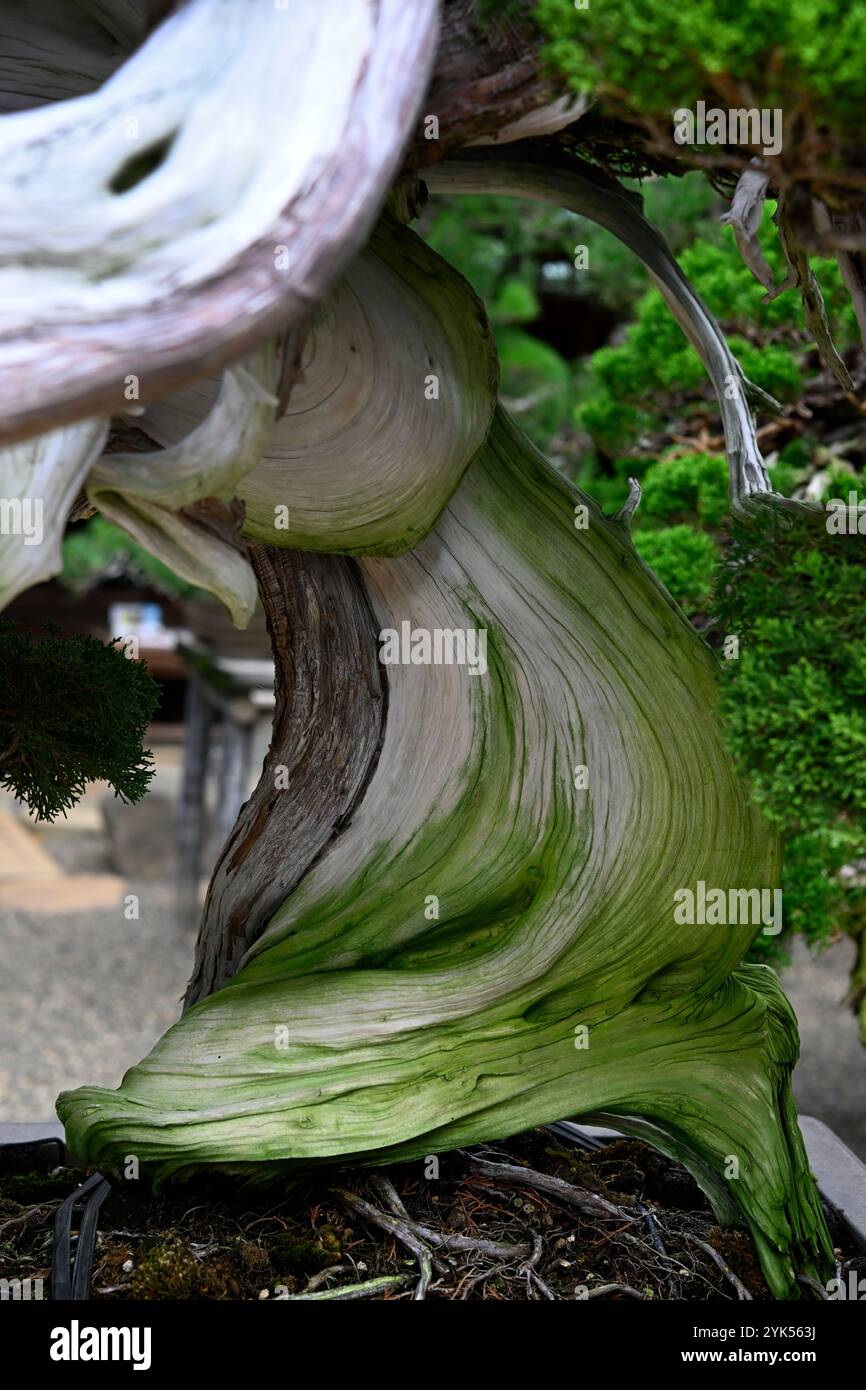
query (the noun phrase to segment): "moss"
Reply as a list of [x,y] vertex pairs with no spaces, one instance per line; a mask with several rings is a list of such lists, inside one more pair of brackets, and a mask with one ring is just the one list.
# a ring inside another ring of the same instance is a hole
[[151,1300],[196,1299],[221,1299],[240,1296],[241,1289],[237,1279],[233,1259],[225,1255],[203,1260],[198,1259],[186,1241],[176,1234],[170,1234],[157,1244],[152,1245],[139,1256],[132,1274],[132,1298]]
[[69,1170],[62,1169],[51,1173],[36,1170],[20,1174],[14,1173],[0,1176],[0,1203],[6,1202],[25,1205],[51,1200],[57,1196],[64,1197],[71,1191],[70,1174]]
[[[712,712],[717,672],[710,652],[639,561],[623,527],[609,522],[540,459],[499,411],[487,444],[471,466],[443,533],[462,569],[457,597],[488,629],[489,680],[472,688],[473,757],[459,759],[452,782],[421,827],[396,827],[336,877],[307,878],[303,896],[288,900],[231,983],[189,1010],[115,1093],[88,1087],[58,1101],[72,1148],[109,1172],[128,1151],[161,1183],[207,1167],[253,1178],[353,1160],[379,1166],[491,1140],[568,1113],[611,1112],[622,1130],[641,1136],[645,1125],[662,1151],[691,1165],[723,1221],[746,1217],[761,1247],[775,1294],[796,1294],[795,1269],[830,1269],[832,1254],[794,1120],[788,1077],[797,1051],[794,1015],[768,971],[737,967],[755,932],[747,920],[702,933],[671,934],[673,891],[683,883],[772,884],[778,879],[778,844],[733,776]],[[369,951],[399,953],[501,903],[520,887],[534,888],[501,952],[451,970],[359,968]],[[615,759],[612,780],[576,804],[569,771],[581,754],[588,767]],[[502,570],[523,586],[537,644],[526,659],[522,611],[510,588],[504,600],[492,576]],[[628,813],[601,836],[609,791],[622,775]],[[431,928],[420,910],[432,864],[443,915]],[[297,1038],[274,1060],[274,1023],[291,1017]],[[478,553],[477,535],[496,535],[498,568]],[[725,1154],[742,1154],[741,1181],[727,1184]],[[575,1053],[575,1023],[592,1028],[592,1048]],[[635,870],[609,877],[619,843]],[[287,1244],[289,1263],[326,1256]],[[574,527],[576,502],[589,507],[589,529]],[[666,843],[658,843],[660,814],[670,819]],[[528,867],[540,870],[535,883],[520,883]],[[538,964],[538,941],[544,941],[548,966]]]
[[[229,1196],[215,1198],[211,1181],[201,1181],[168,1197],[106,1202],[101,1211],[90,1297],[98,1300],[127,1301],[143,1291],[154,1297],[259,1301],[265,1291],[270,1299],[281,1284],[289,1295],[302,1293],[322,1264],[347,1266],[321,1288],[370,1277],[414,1271],[415,1263],[400,1244],[361,1217],[351,1217],[328,1190],[331,1179],[297,1188],[251,1194],[234,1183]],[[558,1296],[571,1299],[576,1285],[621,1278],[666,1300],[670,1295],[665,1270],[652,1246],[610,1244],[607,1218],[592,1220],[532,1189],[495,1184],[473,1172],[462,1154],[443,1155],[437,1180],[428,1178],[425,1163],[390,1168],[389,1175],[412,1218],[423,1225],[476,1237],[530,1243],[541,1234],[544,1251],[537,1269]],[[585,1152],[555,1138],[550,1132],[535,1129],[497,1146],[501,1160],[522,1164],[587,1188],[630,1210],[635,1197],[655,1207],[670,1257],[695,1273],[681,1288],[685,1299],[730,1298],[734,1291],[718,1267],[694,1249],[693,1236],[714,1244],[757,1297],[767,1290],[750,1282],[758,1268],[757,1250],[745,1231],[719,1231],[709,1204],[683,1169],[641,1142],[626,1138],[595,1152]],[[0,1244],[0,1276],[43,1278],[48,1289],[53,1210],[50,1206]],[[532,1296],[515,1267],[501,1270],[492,1258],[484,1280],[472,1285],[470,1297],[522,1300]],[[475,1255],[455,1253],[431,1297],[460,1299],[466,1280],[486,1271]],[[279,1264],[276,1251],[302,1253],[304,1243],[313,1254],[307,1267],[295,1275]],[[379,1204],[363,1173],[349,1169],[341,1173],[341,1185]],[[856,1254],[840,1216],[831,1212],[831,1232],[845,1259]],[[82,1176],[69,1168],[58,1177],[67,1195]],[[632,1233],[644,1236],[639,1223]]]
[[237,1253],[240,1261],[246,1271],[252,1275],[263,1275],[268,1271],[270,1263],[267,1251],[257,1242],[240,1238],[237,1244]]
[[341,1253],[341,1239],[333,1228],[326,1227],[316,1233],[317,1238],[313,1240],[282,1231],[267,1241],[267,1253],[274,1267],[291,1275],[311,1274],[335,1264]]

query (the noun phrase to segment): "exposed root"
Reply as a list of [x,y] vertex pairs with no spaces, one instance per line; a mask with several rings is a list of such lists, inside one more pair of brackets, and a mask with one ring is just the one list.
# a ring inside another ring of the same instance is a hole
[[725,1276],[735,1288],[741,1301],[751,1301],[752,1297],[739,1278],[735,1275],[721,1255],[709,1244],[693,1236],[686,1237],[700,1248],[714,1261]]

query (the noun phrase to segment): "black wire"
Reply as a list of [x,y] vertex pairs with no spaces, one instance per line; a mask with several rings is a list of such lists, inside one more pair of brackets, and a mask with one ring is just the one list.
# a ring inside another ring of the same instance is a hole
[[96,1188],[88,1199],[79,1230],[72,1281],[72,1299],[79,1301],[88,1299],[99,1212],[100,1208],[112,1189],[109,1180],[103,1179],[102,1183]]
[[[96,1172],[62,1202],[55,1216],[52,1262],[51,1301],[87,1300],[99,1209],[110,1191],[110,1182],[100,1173]],[[73,1270],[71,1254],[72,1224],[75,1206],[83,1200],[87,1203],[82,1219]]]
[[544,1127],[551,1132],[586,1150],[596,1151],[604,1148],[609,1141],[598,1137],[587,1132],[572,1122],[554,1122]]

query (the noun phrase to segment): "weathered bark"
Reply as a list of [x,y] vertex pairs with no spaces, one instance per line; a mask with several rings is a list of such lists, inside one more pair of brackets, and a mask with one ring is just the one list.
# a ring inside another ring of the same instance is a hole
[[[463,1],[448,7],[436,82],[424,98],[435,38],[435,0],[346,0],[335,39],[314,0],[249,17],[239,0],[189,0],[97,94],[0,125],[1,439],[125,406],[124,376],[137,375],[141,402],[190,381],[194,428],[177,430],[178,401],[161,399],[144,425],[164,450],[104,458],[89,475],[89,493],[180,572],[200,574],[242,620],[252,577],[232,526],[241,497],[247,535],[286,549],[252,548],[278,662],[275,737],[262,777],[224,851],[211,885],[185,1014],[113,1093],[88,1087],[58,1100],[73,1153],[111,1169],[133,1152],[154,1181],[214,1168],[255,1178],[351,1157],[372,1166],[506,1133],[576,1112],[609,1114],[687,1161],[723,1218],[750,1222],[773,1291],[791,1293],[798,1270],[822,1272],[832,1253],[797,1129],[789,1082],[797,1047],[795,1018],[769,971],[739,965],[758,925],[749,916],[678,918],[681,885],[713,885],[745,897],[778,880],[779,846],[738,781],[712,714],[715,669],[709,652],[637,556],[628,533],[629,505],[612,521],[550,469],[499,408],[488,325],[470,289],[410,235],[381,225],[370,249],[331,287],[367,237],[418,113],[439,116],[440,139],[412,145],[403,173],[432,165],[431,186],[528,194],[588,211],[641,254],[715,380],[727,436],[735,504],[768,491],[742,376],[721,335],[658,237],[623,191],[528,143],[499,165],[488,156],[434,166],[448,149],[558,129],[580,111],[547,88],[521,31],[479,31]],[[375,644],[415,626],[429,648],[395,660],[386,697]],[[288,334],[284,373],[234,360],[276,333]],[[128,114],[142,118],[144,170],[120,143]],[[18,193],[13,222],[4,223],[3,180]],[[366,372],[349,363],[367,324]],[[58,470],[63,488],[78,487],[80,462]],[[250,144],[257,121],[287,125]],[[309,359],[299,339],[315,302]],[[449,638],[451,657],[431,655],[433,636]],[[222,384],[197,382],[231,360]],[[730,1155],[742,1159],[739,1182],[728,1183]]]
[[[287,10],[258,7],[254,24],[243,0],[190,0],[170,17],[100,89],[74,103],[59,102],[0,124],[0,354],[0,440],[9,441],[82,417],[123,412],[127,376],[138,378],[138,400],[153,400],[175,385],[215,370],[302,317],[365,241],[399,162],[425,88],[436,42],[436,0],[352,0],[340,7],[338,44],[317,0],[295,0]],[[132,162],[152,155],[150,172]]]
[[210,883],[196,949],[196,961],[184,1003],[188,1006],[221,987],[235,972],[241,960],[276,910],[349,820],[375,766],[385,721],[386,681],[378,661],[375,626],[361,581],[351,560],[252,544],[249,549],[269,627],[275,662],[275,710],[271,743],[258,785],[244,807],[220,855]]
[[780,286],[774,287],[770,280],[768,299],[774,299],[785,289],[795,285],[801,296],[806,327],[813,337],[822,361],[832,372],[846,393],[853,396],[854,385],[848,368],[835,347],[819,282],[811,267],[808,256],[798,241],[789,217],[786,197],[783,193],[779,199],[775,219],[784,256],[789,269],[789,275]]
[[764,255],[757,235],[771,175],[762,160],[754,158],[740,176],[730,208],[720,219],[723,224],[731,226],[743,261],[768,292],[774,289],[773,273]]
[[[796,1269],[823,1270],[829,1251],[818,1200],[808,1181],[788,1084],[797,1046],[794,1018],[770,971],[737,965],[756,930],[748,921],[675,925],[671,911],[678,886],[702,882],[733,887],[776,882],[779,848],[737,782],[712,716],[714,665],[705,646],[641,565],[622,524],[607,520],[545,465],[499,411],[490,436],[430,536],[406,556],[362,559],[359,565],[379,629],[398,629],[407,616],[420,631],[485,629],[489,668],[473,677],[463,665],[402,664],[389,668],[389,706],[381,751],[342,835],[320,824],[322,851],[276,908],[227,984],[193,1006],[114,1093],[91,1087],[59,1098],[73,1151],[110,1169],[131,1152],[159,1179],[213,1166],[261,1179],[295,1167],[352,1159],[376,1165],[498,1136],[569,1113],[605,1112],[626,1130],[650,1125],[658,1146],[686,1160],[724,1218],[749,1220],[775,1292],[790,1293]],[[574,497],[588,508],[590,526],[574,528]],[[590,770],[587,790],[575,790],[574,765]],[[575,1052],[577,1025],[589,1030],[590,1048]],[[255,810],[249,806],[243,818],[255,852]],[[729,1155],[740,1161],[739,1181],[725,1182]],[[264,871],[281,862],[262,850]]]
[[439,123],[439,137],[431,139],[422,129],[415,134],[403,168],[410,172],[438,161],[462,147],[476,143],[498,143],[561,129],[580,117],[587,103],[554,87],[542,70],[537,42],[526,25],[490,14],[483,25],[479,22],[475,0],[447,0],[443,7],[441,29],[435,64],[421,116],[435,115]]

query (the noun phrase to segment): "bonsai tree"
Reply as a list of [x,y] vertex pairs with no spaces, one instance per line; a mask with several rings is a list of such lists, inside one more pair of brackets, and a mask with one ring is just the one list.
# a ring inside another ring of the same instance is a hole
[[[44,544],[9,535],[0,572],[8,595],[58,569],[66,517],[78,493],[184,579],[218,596],[241,625],[260,598],[274,645],[277,699],[271,752],[211,877],[184,1015],[114,1092],[84,1087],[57,1102],[73,1152],[111,1172],[133,1153],[156,1182],[211,1168],[258,1179],[324,1163],[388,1164],[580,1113],[646,1138],[690,1167],[723,1221],[747,1221],[774,1293],[796,1295],[798,1275],[826,1278],[833,1254],[797,1125],[789,1081],[798,1049],[795,1018],[771,969],[742,961],[755,935],[778,931],[779,836],[750,798],[719,730],[716,659],[631,542],[638,484],[612,517],[549,465],[499,404],[497,354],[483,306],[464,279],[408,227],[428,194],[505,193],[579,211],[613,233],[643,262],[710,375],[725,435],[731,510],[745,521],[770,514],[824,529],[825,514],[774,493],[756,438],[753,408],[774,404],[746,378],[714,318],[616,173],[681,173],[698,157],[673,142],[659,153],[635,118],[586,108],[597,74],[560,61],[565,4],[490,27],[470,4],[399,0],[344,5],[338,37],[319,4],[250,7],[226,0],[190,0],[141,40],[126,5],[83,5],[102,65],[72,69],[53,35],[56,102],[0,122],[4,299],[0,393],[4,488],[10,500],[43,499]],[[809,273],[802,230],[838,255],[856,300],[860,255],[839,232],[839,207],[860,195],[834,177],[831,214],[816,170],[735,143],[708,167],[733,193],[731,215],[754,267],[753,210],[774,189],[793,210],[783,233],[811,321],[832,358]],[[106,450],[112,418],[133,413],[138,447]]]

